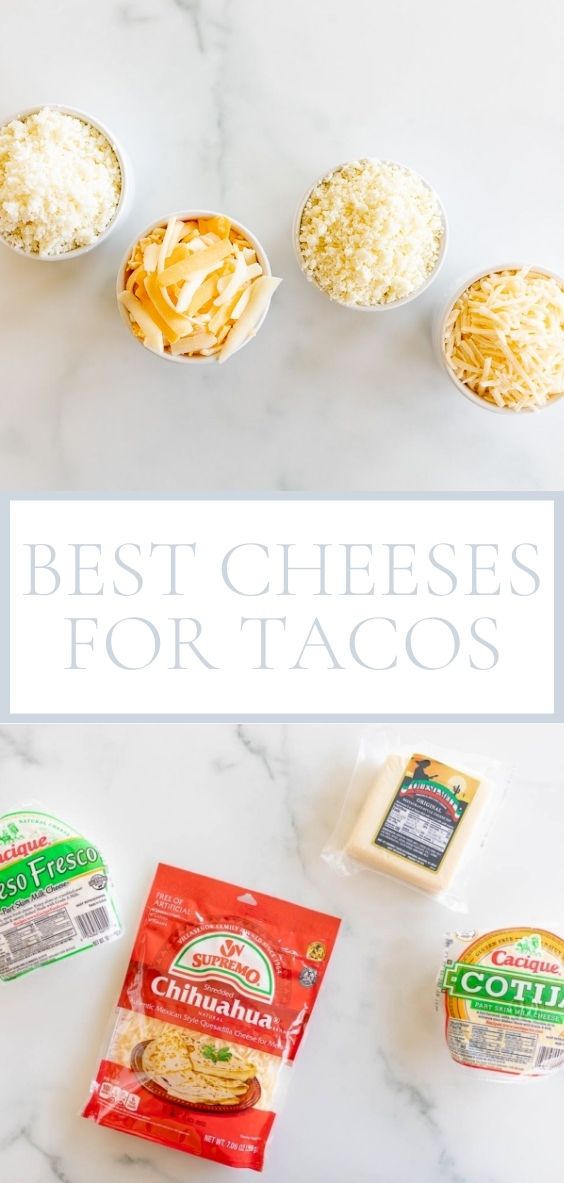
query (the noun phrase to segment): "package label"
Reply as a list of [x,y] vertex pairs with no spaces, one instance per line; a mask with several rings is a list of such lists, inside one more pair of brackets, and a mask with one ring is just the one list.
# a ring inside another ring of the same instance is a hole
[[4,814],[0,819],[0,979],[9,980],[44,965],[116,938],[121,931],[105,861],[98,848],[59,819],[45,812],[31,808]]
[[433,871],[438,870],[450,843],[479,786],[478,780],[426,756],[414,753],[410,758],[391,806],[382,826],[374,838],[374,843]]

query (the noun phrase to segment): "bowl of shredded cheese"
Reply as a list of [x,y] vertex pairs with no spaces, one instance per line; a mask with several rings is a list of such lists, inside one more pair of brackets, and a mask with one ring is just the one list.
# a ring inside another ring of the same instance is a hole
[[479,273],[466,280],[449,300],[437,323],[436,343],[441,360],[456,388],[477,406],[499,413],[532,412],[552,406],[564,396],[564,279],[551,271],[535,266],[516,264],[504,264]]
[[123,216],[131,199],[131,170],[127,156],[115,137],[105,126],[84,111],[59,105],[50,105],[23,110],[0,125],[0,241],[19,254],[40,261],[62,261],[84,254],[105,240]]
[[293,226],[293,241],[298,264],[308,280],[334,302],[358,311],[384,311],[404,305],[419,296],[437,275],[445,257],[448,233],[446,215],[435,191],[418,173],[400,163],[372,158],[363,158],[339,165],[321,176],[308,191],[298,207]]
[[190,210],[172,214],[151,224],[128,249],[118,272],[116,291],[120,314],[131,335],[149,350],[165,360],[183,363],[223,363],[257,334],[268,312],[272,295],[281,281],[272,276],[269,260],[259,240],[242,224],[214,211]]

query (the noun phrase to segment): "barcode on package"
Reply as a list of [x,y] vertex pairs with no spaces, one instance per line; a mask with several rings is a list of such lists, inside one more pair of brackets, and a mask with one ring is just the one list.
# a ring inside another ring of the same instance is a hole
[[561,1046],[557,1047],[544,1046],[540,1048],[537,1056],[536,1063],[536,1067],[547,1067],[551,1069],[554,1065],[554,1061],[564,1060],[564,1053]]
[[100,907],[75,917],[81,935],[86,938],[95,938],[106,932],[110,927],[110,917],[106,907]]

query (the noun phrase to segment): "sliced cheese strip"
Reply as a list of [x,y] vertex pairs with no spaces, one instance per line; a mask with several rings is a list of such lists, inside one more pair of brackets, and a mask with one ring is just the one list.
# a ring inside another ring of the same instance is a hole
[[215,307],[215,301],[212,307],[212,314],[209,321],[209,331],[217,335],[224,326],[231,320],[232,310],[239,297],[237,291],[229,304],[224,303],[218,308]]
[[170,253],[167,260],[167,265],[170,266],[175,263],[190,257],[192,253],[189,245],[185,242],[180,242]]
[[192,298],[202,284],[204,277],[203,271],[197,271],[182,283],[178,284],[178,296],[176,302],[176,308],[178,312],[186,312],[191,304]]
[[189,315],[194,316],[209,303],[211,303],[215,295],[217,284],[216,277],[212,274],[206,278],[204,282],[195,290],[192,296],[189,307]]
[[220,364],[226,361],[254,332],[258,323],[268,307],[273,294],[282,280],[271,276],[261,276],[252,282],[248,303],[243,313],[235,323],[226,338],[222,349],[219,355]]
[[[178,311],[185,311],[191,303],[193,298],[209,275],[212,275],[222,264],[222,260],[216,260],[201,268],[184,281],[177,303],[177,307]],[[215,293],[215,279],[212,285]]]
[[237,320],[241,316],[247,305],[250,297],[250,286],[243,290],[232,311],[232,319]]
[[239,255],[235,269],[232,275],[229,277],[226,285],[215,300],[215,304],[219,307],[223,304],[229,303],[241,293],[246,284],[259,277],[262,273],[260,266],[256,263],[248,267],[245,263],[243,257]]
[[158,262],[158,271],[160,272],[165,269],[167,257],[178,241],[176,235],[182,232],[182,222],[179,227],[177,219],[173,217],[168,222],[162,242],[159,249]]
[[142,331],[145,345],[154,352],[163,353],[163,335],[141,303],[131,292],[125,291],[120,294],[119,300]]
[[[345,847],[346,854],[354,860],[386,875],[391,876],[431,894],[441,893],[448,888],[456,871],[472,833],[487,801],[489,793],[489,785],[484,780],[480,782],[447,844],[436,870],[376,843],[378,837],[393,805],[408,764],[404,756],[394,754],[389,756],[378,774],[353,827]],[[404,841],[400,833],[397,844],[402,845]]]
[[218,262],[233,252],[233,247],[229,240],[223,240],[198,252],[192,257],[181,261],[162,271],[159,277],[162,285],[167,286],[186,279],[195,272],[214,263]]
[[198,230],[197,223],[193,221],[188,221],[183,223],[183,227],[180,236],[180,241],[186,242],[198,234]]
[[159,244],[155,242],[150,242],[145,248],[143,258],[143,265],[146,273],[154,272],[157,268],[159,255]]
[[146,275],[146,271],[143,265],[139,265],[129,276],[126,284],[126,288],[128,291],[132,291],[137,284],[142,284]]
[[171,346],[171,351],[172,355],[188,354],[202,351],[213,347],[216,343],[216,337],[210,333],[204,332],[197,332],[189,336],[180,339],[174,342]]
[[159,329],[163,335],[165,343],[170,345],[173,340],[177,339],[170,327],[159,314],[154,306],[149,299],[144,288],[139,296],[140,303],[153,322]]
[[161,317],[174,335],[175,340],[186,335],[190,328],[189,318],[179,315],[171,308],[165,299],[158,281],[157,273],[153,273],[145,278],[145,289],[150,300]]

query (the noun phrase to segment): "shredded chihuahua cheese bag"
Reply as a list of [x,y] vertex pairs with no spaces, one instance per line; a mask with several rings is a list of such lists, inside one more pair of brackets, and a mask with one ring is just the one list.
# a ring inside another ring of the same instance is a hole
[[83,1115],[97,1123],[230,1166],[262,1170],[266,1144],[277,1112],[276,1098],[281,1075],[294,1060],[332,952],[340,922],[331,916],[167,865],[160,865],[152,884],[114,1017],[108,1044]]

